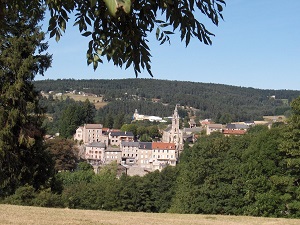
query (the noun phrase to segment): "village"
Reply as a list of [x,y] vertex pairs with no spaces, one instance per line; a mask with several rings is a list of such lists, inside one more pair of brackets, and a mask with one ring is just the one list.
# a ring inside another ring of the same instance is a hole
[[[222,133],[226,136],[235,135],[244,135],[250,127],[260,124],[270,127],[273,122],[280,121],[282,117],[265,118],[265,121],[248,121],[223,125],[224,124],[215,124],[212,120],[206,119],[201,121],[201,126],[197,127],[194,119],[190,119],[189,124],[189,128],[184,128],[180,129],[180,118],[178,112],[178,106],[177,104],[171,118],[171,122],[166,129],[162,131],[162,138],[155,142],[141,142],[136,138],[132,132],[113,129],[104,128],[102,124],[85,124],[77,128],[74,139],[79,145],[80,152],[79,156],[93,166],[95,173],[98,173],[102,166],[115,162],[119,165],[119,170],[128,175],[138,175],[142,176],[148,173],[156,170],[160,171],[167,166],[174,166],[178,163],[179,155],[183,151],[185,143],[191,145],[195,143],[200,133],[209,135],[213,132],[218,132]],[[146,120],[160,122],[164,121],[161,117],[154,116],[140,115],[136,109],[133,116],[133,121]]]

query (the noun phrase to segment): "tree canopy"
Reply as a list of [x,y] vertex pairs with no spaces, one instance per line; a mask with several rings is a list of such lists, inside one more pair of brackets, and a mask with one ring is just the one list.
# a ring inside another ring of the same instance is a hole
[[66,29],[71,14],[75,12],[75,24],[82,35],[91,39],[88,45],[87,56],[87,64],[93,64],[94,69],[98,68],[98,64],[103,62],[101,58],[105,56],[108,61],[112,60],[114,64],[120,67],[125,66],[126,69],[132,65],[134,69],[136,76],[141,72],[141,68],[146,69],[152,77],[151,67],[150,50],[148,43],[148,35],[152,32],[156,32],[156,38],[161,44],[170,42],[170,36],[175,32],[180,34],[181,40],[185,42],[186,46],[189,44],[191,37],[197,38],[201,42],[208,45],[212,44],[211,38],[214,34],[207,30],[205,26],[200,19],[201,16],[208,18],[213,24],[218,25],[220,18],[223,19],[222,13],[223,8],[226,4],[224,0],[178,0],[174,1],[166,0],[153,0],[149,1],[145,0],[138,1],[130,0],[68,0],[64,1],[50,0],[14,0],[10,1],[2,0],[0,4],[0,26],[5,26],[3,19],[10,13],[16,10],[21,13],[25,13],[31,16],[35,16],[36,10],[45,7],[50,11],[50,17],[48,30],[50,33],[50,37],[55,37],[58,41]]
[[36,16],[32,18],[25,14],[11,13],[5,17],[7,28],[0,30],[0,126],[0,196],[4,196],[13,193],[17,187],[26,184],[32,185],[36,189],[45,184],[52,174],[52,162],[50,157],[43,147],[43,139],[44,131],[41,127],[43,119],[43,112],[40,108],[38,102],[38,92],[35,91],[32,81],[37,73],[42,74],[51,65],[51,56],[44,52],[47,48],[47,43],[43,43],[44,38],[44,34],[37,25],[42,18],[43,12],[36,10]]

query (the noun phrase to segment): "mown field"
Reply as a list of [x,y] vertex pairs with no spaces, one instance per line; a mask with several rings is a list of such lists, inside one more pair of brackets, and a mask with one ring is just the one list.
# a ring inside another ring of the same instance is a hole
[[83,101],[83,102],[87,99],[92,103],[94,104],[96,109],[102,108],[103,107],[108,104],[107,102],[103,102],[103,98],[102,97],[86,96],[74,94],[68,93],[69,94],[65,94],[61,97],[63,97],[63,99],[67,98],[68,95],[69,97],[74,99],[76,101]]
[[256,217],[236,216],[198,215],[174,214],[139,213],[101,211],[65,209],[46,208],[22,206],[6,205],[0,204],[0,225],[9,224],[19,224],[25,225],[29,224],[48,225],[84,224],[93,225],[163,225],[300,225],[300,219],[267,218]]

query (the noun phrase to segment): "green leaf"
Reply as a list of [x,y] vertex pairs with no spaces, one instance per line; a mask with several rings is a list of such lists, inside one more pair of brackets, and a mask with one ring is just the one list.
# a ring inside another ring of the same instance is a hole
[[86,32],[81,35],[87,37],[89,36],[93,33],[89,31]]

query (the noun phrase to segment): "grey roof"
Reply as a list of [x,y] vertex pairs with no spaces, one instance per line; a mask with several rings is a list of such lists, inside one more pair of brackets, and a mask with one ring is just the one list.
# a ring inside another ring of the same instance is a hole
[[238,129],[239,130],[243,129],[247,129],[250,128],[246,125],[242,124],[227,124],[226,127],[228,129]]
[[221,124],[208,124],[208,127],[211,129],[222,129],[223,125]]
[[107,152],[120,152],[122,151],[118,148],[109,147],[104,151]]
[[236,124],[236,128],[239,129],[247,129],[250,127],[244,124]]
[[152,150],[152,142],[138,142],[139,144],[139,149],[143,149]]
[[110,132],[111,136],[132,136],[133,137],[134,136],[132,132],[128,131],[130,132],[124,132],[120,131],[122,132]]
[[195,127],[191,128],[184,128],[184,132],[188,133],[199,132],[200,132],[204,129],[201,127]]
[[105,143],[99,142],[93,142],[86,145],[89,147],[94,147],[105,148],[106,144],[105,146]]
[[99,129],[103,128],[103,125],[101,124],[86,124],[84,125],[86,129]]
[[227,124],[226,127],[228,129],[236,129],[236,124]]
[[121,146],[136,147],[138,147],[139,146],[139,142],[134,142],[122,141],[121,144]]

